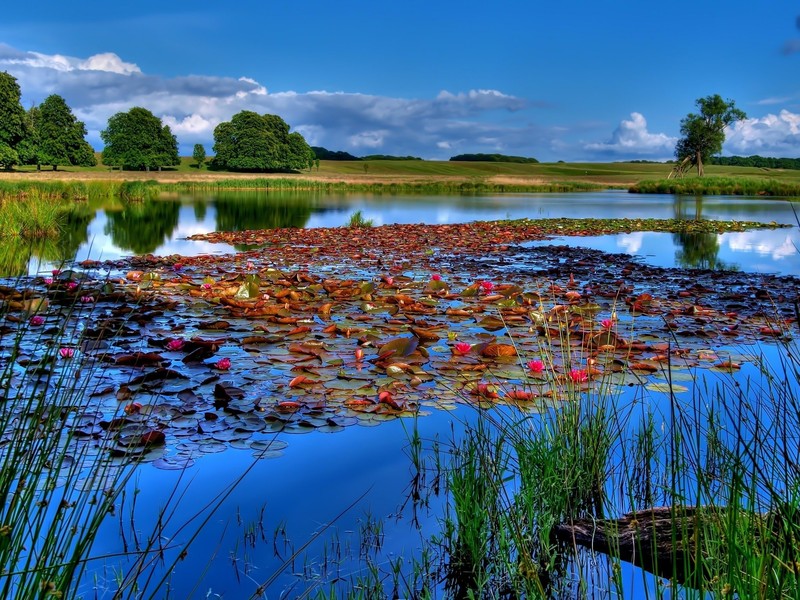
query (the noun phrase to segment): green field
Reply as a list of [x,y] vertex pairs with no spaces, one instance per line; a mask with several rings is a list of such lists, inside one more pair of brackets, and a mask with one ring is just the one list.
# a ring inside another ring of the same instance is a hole
[[[601,163],[547,163],[529,164],[486,162],[375,160],[371,161],[321,161],[319,167],[292,174],[267,174],[271,177],[314,179],[354,184],[386,183],[454,182],[518,185],[552,182],[579,182],[626,189],[641,181],[662,180],[668,178],[673,165],[665,163],[637,163],[623,162]],[[56,174],[46,168],[35,176],[45,179],[52,177],[82,179],[150,179],[175,181],[265,177],[264,173],[235,173],[196,168],[192,157],[183,157],[180,166],[149,172],[113,170],[99,162],[96,167],[61,167]],[[774,181],[800,187],[800,170],[708,165],[706,169],[706,178],[743,178]],[[18,167],[13,171],[0,173],[4,179],[14,178],[15,173],[32,175],[37,172],[34,167]],[[698,179],[693,172],[683,180]]]

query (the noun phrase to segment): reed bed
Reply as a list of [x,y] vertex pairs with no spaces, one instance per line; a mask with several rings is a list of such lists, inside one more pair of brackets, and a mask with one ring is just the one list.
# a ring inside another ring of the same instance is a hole
[[792,197],[800,196],[800,183],[770,179],[765,179],[730,177],[686,177],[678,179],[666,179],[641,181],[629,188],[630,193],[647,193],[693,195],[736,195],[759,196]]

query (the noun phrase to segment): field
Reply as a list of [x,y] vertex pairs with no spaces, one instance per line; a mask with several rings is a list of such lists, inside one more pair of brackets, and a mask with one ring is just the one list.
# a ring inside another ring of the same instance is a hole
[[[46,169],[38,172],[32,167],[20,167],[10,172],[0,171],[0,179],[24,181],[38,180],[153,180],[170,183],[189,180],[256,179],[267,177],[283,178],[294,177],[305,179],[358,184],[389,183],[412,184],[426,182],[434,183],[457,182],[505,185],[525,185],[554,182],[574,182],[589,183],[612,188],[626,188],[640,181],[666,179],[673,165],[664,163],[561,163],[518,164],[512,163],[428,161],[321,161],[320,167],[294,174],[235,173],[211,171],[194,167],[192,158],[184,157],[179,167],[150,172],[113,170],[100,164],[93,168],[71,167],[60,167],[58,171]],[[711,165],[706,167],[707,177],[742,177],[770,179],[787,183],[800,184],[800,171]]]

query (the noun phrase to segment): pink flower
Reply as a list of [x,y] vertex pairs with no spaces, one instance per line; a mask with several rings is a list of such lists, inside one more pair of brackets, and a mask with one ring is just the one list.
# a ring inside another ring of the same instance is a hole
[[71,291],[77,288],[78,286],[77,282],[71,281],[66,284],[66,286],[67,290]]
[[74,352],[75,352],[73,348],[65,347],[61,347],[59,350],[59,355],[63,358],[70,358],[74,356]]
[[201,287],[205,290],[208,290],[212,289],[212,285],[209,283],[203,283]]
[[230,359],[226,357],[219,360],[215,363],[215,367],[218,369],[223,370],[228,370],[231,366],[231,361]]
[[48,286],[53,284],[53,279],[51,278],[45,278],[44,281],[45,285],[49,285]]
[[173,268],[174,271],[179,271],[183,268],[183,264],[181,263],[174,263],[172,268]]
[[613,326],[613,320],[609,319],[603,319],[601,322],[601,326],[605,329],[611,329]]
[[31,317],[29,321],[32,326],[40,326],[44,324],[45,320],[41,315],[35,315]]
[[488,281],[482,281],[480,284],[481,289],[488,294],[489,293],[493,290],[495,286],[492,282]]
[[457,353],[463,355],[469,353],[473,347],[469,343],[465,342],[457,342],[454,347]]
[[385,282],[387,286],[392,286],[394,281],[393,279],[394,278],[390,276],[385,278]]
[[246,266],[247,270],[251,270],[250,271],[254,270],[255,266],[253,262],[252,261],[248,261]]
[[570,379],[575,383],[584,383],[588,381],[588,372],[583,369],[572,369],[569,374]]
[[528,368],[531,372],[536,374],[544,372],[544,363],[540,360],[530,360],[527,364]]
[[83,303],[91,303],[95,301],[95,300],[93,296],[87,296],[82,296],[79,300]]
[[53,269],[52,271],[52,275],[54,276],[58,276],[61,272],[61,270],[59,269]]
[[431,280],[436,281],[441,281],[442,278],[440,274],[436,273],[435,273],[431,275]]
[[167,349],[174,351],[181,350],[186,342],[180,339],[171,339],[167,344]]

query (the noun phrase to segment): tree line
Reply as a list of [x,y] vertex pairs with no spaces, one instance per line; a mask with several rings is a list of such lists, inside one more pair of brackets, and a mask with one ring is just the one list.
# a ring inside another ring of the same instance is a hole
[[710,164],[725,166],[738,166],[775,169],[800,170],[800,158],[785,158],[763,157],[758,155],[748,156],[749,157],[733,156],[726,157],[722,156],[715,156],[710,159]]
[[[51,166],[54,171],[60,166],[93,166],[97,164],[94,150],[85,139],[87,132],[85,124],[77,119],[63,97],[56,94],[50,95],[39,105],[25,110],[21,103],[21,90],[16,78],[6,72],[0,72],[0,168],[9,169],[17,165]],[[290,132],[290,126],[277,115],[260,115],[251,111],[240,111],[230,121],[220,123],[214,130],[214,156],[209,165],[213,169],[237,171],[289,171],[309,168],[314,165],[316,156],[299,132]],[[105,145],[102,152],[103,165],[131,170],[151,170],[180,164],[177,138],[161,120],[145,107],[133,107],[129,111],[117,113],[109,118],[106,128],[99,133]],[[206,161],[205,148],[200,144],[195,144],[193,156],[199,167]]]

